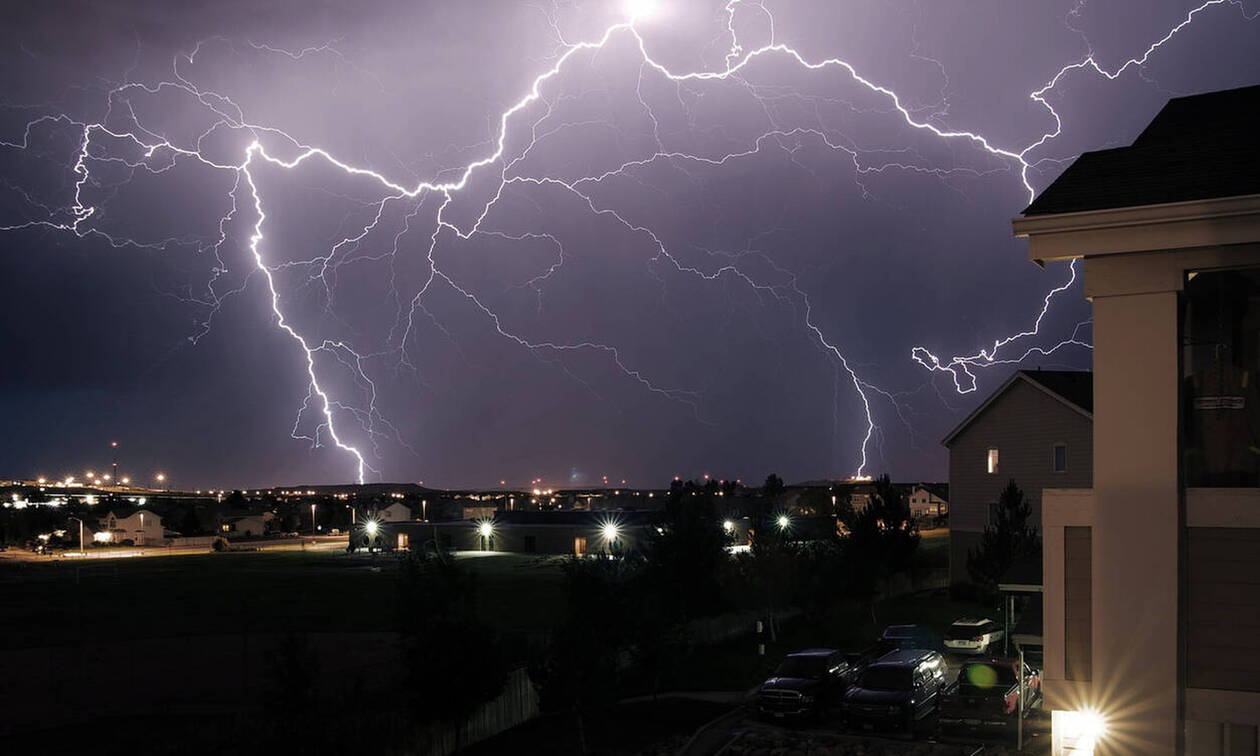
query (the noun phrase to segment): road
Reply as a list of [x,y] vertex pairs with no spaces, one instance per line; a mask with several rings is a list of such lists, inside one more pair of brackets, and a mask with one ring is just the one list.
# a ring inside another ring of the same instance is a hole
[[[0,553],[0,559],[20,561],[44,562],[60,560],[106,559],[173,556],[210,553],[214,549],[209,545],[199,546],[166,546],[111,548],[107,547],[82,551],[60,551],[49,554],[40,554],[23,549],[11,548]],[[262,551],[303,551],[344,550],[348,545],[348,535],[332,536],[311,536],[266,540],[242,540],[231,543],[234,550]]]

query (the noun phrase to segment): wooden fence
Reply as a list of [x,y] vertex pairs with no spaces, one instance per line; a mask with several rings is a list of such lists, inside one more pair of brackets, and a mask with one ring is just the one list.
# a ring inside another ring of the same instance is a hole
[[517,668],[510,673],[504,689],[498,697],[482,705],[460,725],[437,725],[427,728],[421,739],[421,746],[414,752],[415,756],[447,756],[459,749],[488,738],[522,723],[538,715],[539,710],[537,694],[524,668]]

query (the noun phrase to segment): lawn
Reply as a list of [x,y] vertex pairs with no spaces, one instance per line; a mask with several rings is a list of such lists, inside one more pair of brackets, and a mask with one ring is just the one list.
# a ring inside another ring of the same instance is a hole
[[[54,646],[93,640],[181,637],[230,633],[375,632],[395,629],[394,557],[294,551],[280,552],[204,554],[105,560],[0,563],[0,649]],[[504,632],[543,632],[553,623],[562,602],[560,571],[553,561],[516,555],[461,559],[478,578],[479,604],[483,617]]]

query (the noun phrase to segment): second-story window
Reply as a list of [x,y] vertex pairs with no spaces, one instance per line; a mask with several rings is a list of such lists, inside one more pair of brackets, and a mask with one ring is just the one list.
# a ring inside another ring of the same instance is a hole
[[1053,472],[1060,473],[1066,472],[1067,462],[1067,445],[1063,443],[1057,443],[1053,445],[1052,456],[1052,468]]
[[990,448],[987,450],[986,465],[986,470],[988,474],[998,474],[998,468],[999,454],[997,448]]

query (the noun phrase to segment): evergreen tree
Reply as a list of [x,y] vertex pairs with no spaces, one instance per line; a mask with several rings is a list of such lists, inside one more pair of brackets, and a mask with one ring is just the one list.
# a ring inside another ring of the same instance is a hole
[[967,563],[968,570],[974,580],[990,587],[995,587],[1012,564],[1021,559],[1041,554],[1041,540],[1036,528],[1028,522],[1032,511],[1016,481],[1011,479],[1003,491],[995,508],[991,521],[984,531],[979,546],[969,551]]

